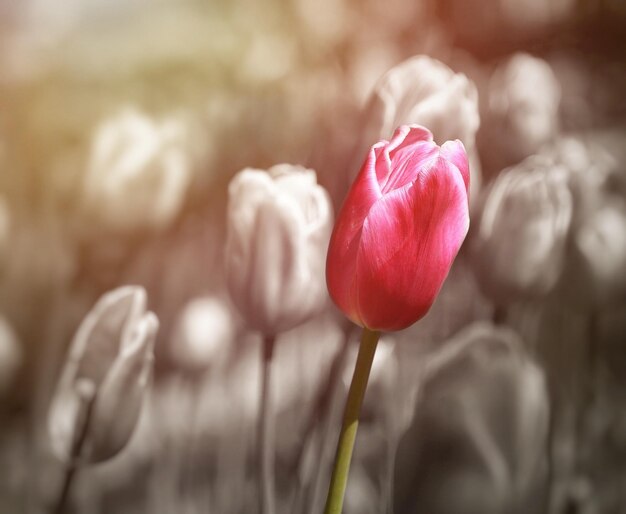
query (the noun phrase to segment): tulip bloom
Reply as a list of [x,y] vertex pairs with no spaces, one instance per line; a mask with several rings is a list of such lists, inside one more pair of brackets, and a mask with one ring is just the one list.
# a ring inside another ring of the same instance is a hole
[[318,185],[315,172],[298,166],[285,164],[272,167],[268,171],[244,169],[230,182],[227,226],[226,263],[227,281],[233,302],[251,327],[263,333],[263,364],[258,431],[260,513],[267,514],[275,513],[273,476],[273,416],[270,393],[274,342],[277,334],[294,328],[321,310],[327,299],[323,281],[324,263],[332,222],[332,210],[330,200],[325,190]]
[[573,202],[565,169],[544,156],[532,156],[515,167],[506,170],[497,177],[484,197],[478,228],[471,243],[471,253],[477,277],[484,292],[493,300],[503,305],[521,299],[545,295],[557,284],[563,269],[567,242],[573,214]]
[[368,117],[368,130],[373,133],[372,142],[382,138],[389,138],[397,126],[408,124],[419,124],[429,128],[437,141],[460,139],[466,147],[473,147],[480,120],[478,109],[478,93],[475,84],[462,73],[456,73],[442,62],[420,54],[409,59],[391,69],[381,77],[374,90],[370,102]]
[[[525,352],[523,340],[511,329],[494,327],[485,323],[471,324],[445,343],[441,351],[432,355],[425,366],[420,385],[422,391],[412,409],[413,417],[400,442],[397,454],[394,505],[398,512],[478,513],[489,514],[508,512],[537,512],[536,502],[545,476],[545,451],[550,413],[546,379],[542,370]],[[437,494],[442,490],[455,490],[455,494]],[[459,483],[473,485],[459,488]],[[442,461],[442,452],[448,457]]]
[[490,79],[487,93],[486,112],[484,112],[484,131],[481,131],[480,144],[488,150],[485,154],[493,171],[499,171],[503,168],[514,164],[535,153],[556,137],[558,132],[561,91],[559,83],[551,67],[546,61],[519,52],[497,68]]
[[184,126],[179,120],[169,119],[159,122],[134,109],[125,109],[102,123],[94,134],[84,185],[84,209],[106,229],[118,232],[130,232],[143,229],[164,229],[179,213],[192,177],[191,163],[184,144],[186,134]]
[[461,141],[449,141],[440,147],[434,143],[432,134],[423,127],[412,125],[398,128],[390,142],[383,140],[373,146],[342,207],[332,235],[327,258],[327,284],[332,299],[352,321],[371,330],[395,331],[408,327],[426,314],[436,297],[468,230],[469,224],[468,200],[469,167],[466,153]]
[[410,58],[387,71],[377,82],[370,99],[358,157],[359,161],[354,163],[355,173],[361,163],[362,155],[378,140],[391,138],[396,127],[414,124],[428,127],[437,143],[458,139],[462,142],[469,156],[471,175],[472,197],[480,190],[481,178],[481,168],[476,149],[476,136],[480,123],[477,88],[472,80],[462,73],[456,73],[445,64],[428,56],[419,55]]
[[622,299],[626,294],[626,202],[616,195],[605,199],[605,204],[589,215],[578,229],[575,238],[575,245],[588,276],[594,296],[601,300]]
[[227,225],[226,262],[228,284],[232,300],[251,328],[272,336],[295,327],[320,310],[327,298],[323,283],[324,261],[332,225],[332,210],[328,194],[317,182],[315,172],[301,167],[284,164],[272,167],[268,171],[244,169],[230,183]]
[[[49,428],[53,450],[63,462],[95,463],[105,461],[117,454],[128,442],[138,421],[141,407],[152,368],[154,342],[158,325],[157,317],[146,309],[146,294],[142,287],[120,287],[104,295],[83,321],[74,339],[52,402],[49,419]],[[76,447],[79,439],[83,439],[80,449]]]

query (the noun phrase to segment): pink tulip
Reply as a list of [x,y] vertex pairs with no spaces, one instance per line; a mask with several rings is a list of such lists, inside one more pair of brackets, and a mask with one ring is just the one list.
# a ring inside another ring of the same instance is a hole
[[469,182],[469,167],[466,153],[461,141],[448,141],[440,147],[434,143],[432,133],[420,125],[400,126],[390,141],[381,141],[373,146],[343,205],[334,228],[327,257],[327,282],[330,295],[342,311],[354,322],[371,330],[395,331],[408,327],[426,314],[436,297],[469,228],[468,198]]

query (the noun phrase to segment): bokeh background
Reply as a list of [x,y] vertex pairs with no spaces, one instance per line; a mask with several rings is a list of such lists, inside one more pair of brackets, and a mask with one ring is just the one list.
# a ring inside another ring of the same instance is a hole
[[[228,181],[241,169],[293,162],[315,170],[337,211],[369,145],[392,129],[379,121],[391,101],[381,91],[401,89],[393,124],[410,121],[428,124],[439,144],[449,137],[462,138],[472,159],[471,232],[431,312],[411,329],[383,337],[368,390],[346,500],[345,513],[478,513],[622,514],[626,513],[626,6],[621,0],[265,0],[208,1],[192,0],[0,0],[0,513],[47,512],[58,493],[63,467],[51,452],[46,415],[67,350],[80,321],[103,293],[125,283],[145,286],[149,305],[160,320],[152,385],[132,440],[115,459],[79,472],[68,513],[257,513],[255,439],[260,377],[260,340],[230,304],[223,272]],[[343,403],[356,352],[355,337],[329,302],[323,313],[278,339],[276,353],[276,487],[279,513],[321,512]],[[381,79],[388,71],[416,55],[425,56],[416,70]],[[455,73],[463,73],[464,89],[454,89]]]

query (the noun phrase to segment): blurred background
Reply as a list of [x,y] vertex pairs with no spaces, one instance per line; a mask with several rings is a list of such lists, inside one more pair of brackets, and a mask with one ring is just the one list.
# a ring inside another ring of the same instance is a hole
[[[229,180],[240,170],[290,163],[313,169],[337,211],[370,145],[402,123],[422,123],[432,130],[438,143],[460,137],[469,152],[472,172],[470,233],[430,314],[411,328],[382,338],[367,392],[346,499],[345,513],[475,513],[626,514],[626,3],[620,0],[264,0],[209,1],[191,0],[0,0],[0,513],[51,512],[66,470],[51,449],[47,415],[70,344],[83,318],[103,293],[125,284],[141,285],[147,290],[148,306],[160,319],[151,384],[132,438],[118,455],[103,463],[79,469],[65,512],[80,513],[258,513],[255,427],[258,412],[261,340],[232,305],[223,273]],[[275,474],[277,513],[321,512],[358,338],[328,301],[322,313],[277,338],[273,392],[276,415]]]

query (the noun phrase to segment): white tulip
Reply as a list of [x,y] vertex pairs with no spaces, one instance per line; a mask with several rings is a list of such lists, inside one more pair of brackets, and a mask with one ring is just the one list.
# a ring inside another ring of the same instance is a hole
[[[49,416],[49,428],[53,450],[61,460],[68,462],[76,459],[80,462],[92,463],[106,460],[117,454],[128,442],[138,421],[142,403],[152,369],[154,341],[159,322],[153,313],[146,311],[146,292],[140,287],[128,286],[116,289],[104,295],[83,320],[74,338],[53,399]],[[76,446],[79,438],[84,440],[78,453]]]
[[204,370],[218,360],[224,359],[235,336],[236,328],[232,313],[226,302],[217,297],[208,296],[190,301],[184,308],[176,324],[171,351],[173,359],[184,368],[194,370]]
[[[444,344],[441,350],[428,358],[421,384],[421,393],[416,400],[413,419],[401,439],[397,453],[395,494],[396,508],[404,512],[417,512],[417,506],[429,506],[428,512],[462,512],[473,513],[536,512],[538,493],[546,472],[545,447],[548,435],[549,403],[545,377],[540,367],[527,356],[522,339],[512,330],[477,322],[467,327]],[[453,489],[455,494],[437,494]],[[442,451],[447,457],[442,461]]]
[[370,145],[382,139],[389,139],[398,126],[408,124],[418,124],[427,127],[433,134],[435,140],[441,144],[446,141],[457,139],[461,140],[467,150],[470,160],[470,185],[472,193],[471,198],[480,190],[481,180],[481,168],[476,149],[476,136],[480,123],[477,87],[465,74],[455,72],[442,62],[426,56],[415,56],[392,68],[380,78],[374,89],[366,115],[367,119],[360,151],[357,158],[361,161]]
[[475,269],[481,287],[493,300],[505,302],[546,294],[555,286],[563,270],[567,240],[573,216],[573,200],[568,184],[568,175],[565,169],[544,156],[534,156],[500,174],[485,193],[478,228],[472,239],[471,246]]
[[586,219],[578,230],[575,239],[576,248],[582,257],[594,288],[601,298],[609,298],[626,294],[626,203],[621,197],[616,197],[602,205]]
[[116,231],[132,231],[140,229],[161,229],[168,225],[179,212],[191,179],[190,160],[184,148],[185,129],[177,120],[171,119],[159,123],[139,112],[129,108],[106,120],[97,130],[93,139],[90,159],[84,183],[84,208],[108,229]]
[[368,120],[370,129],[376,131],[375,139],[389,139],[398,126],[406,124],[420,124],[431,130],[436,141],[442,143],[448,140],[460,139],[468,149],[474,146],[476,133],[480,124],[478,108],[478,94],[474,83],[463,74],[455,72],[443,63],[426,56],[416,56],[394,67],[381,77],[373,92]]
[[324,273],[326,253],[332,225],[332,209],[328,193],[317,183],[315,171],[282,163],[266,171],[245,169],[235,176],[229,185],[229,202],[227,218],[226,269],[229,289],[234,303],[250,326],[270,336],[297,326],[322,309],[327,297]]
[[558,130],[558,113],[561,96],[561,90],[557,79],[549,64],[544,60],[522,53],[518,53],[499,66],[494,72],[488,85],[485,126],[486,130],[484,145],[488,153],[493,154],[495,171],[499,171],[502,167],[517,163],[526,157],[536,153],[542,146],[556,137]]

